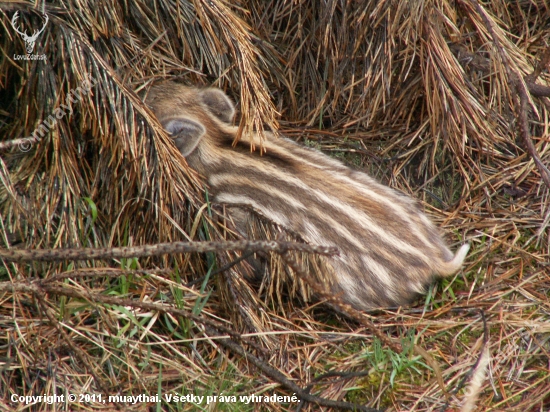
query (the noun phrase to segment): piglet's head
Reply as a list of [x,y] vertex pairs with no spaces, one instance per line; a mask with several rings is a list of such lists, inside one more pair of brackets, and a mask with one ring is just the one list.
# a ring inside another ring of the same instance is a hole
[[144,100],[153,111],[164,128],[171,134],[175,144],[185,158],[192,153],[209,130],[215,130],[231,124],[235,113],[234,105],[227,95],[218,88],[208,88],[202,89],[190,87],[171,82],[166,82],[153,86]]

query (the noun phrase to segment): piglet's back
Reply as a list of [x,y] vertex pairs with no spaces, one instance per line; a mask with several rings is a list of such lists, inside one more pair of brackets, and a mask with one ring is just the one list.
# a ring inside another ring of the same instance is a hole
[[[301,237],[305,241],[312,244],[338,247],[341,255],[326,259],[327,288],[358,309],[406,304],[425,288],[435,276],[448,276],[459,269],[468,251],[468,245],[463,245],[455,256],[451,252],[435,227],[412,198],[379,183],[366,174],[351,169],[318,151],[303,147],[285,138],[276,138],[268,133],[261,153],[258,135],[243,137],[235,144],[237,128],[231,125],[234,110],[231,101],[218,89],[196,89],[170,83],[153,88],[147,101],[165,128],[172,133],[175,143],[185,156],[190,166],[204,175],[216,202],[232,205],[246,205],[265,217]],[[254,143],[257,149],[251,153],[250,143]]]

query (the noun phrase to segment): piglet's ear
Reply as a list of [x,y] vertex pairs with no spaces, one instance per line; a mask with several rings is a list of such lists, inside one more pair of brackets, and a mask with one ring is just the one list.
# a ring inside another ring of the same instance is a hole
[[184,157],[186,157],[194,151],[206,131],[205,127],[201,123],[185,118],[175,118],[162,122],[164,128],[171,134],[176,146]]
[[210,89],[205,89],[200,92],[200,97],[203,104],[207,106],[212,115],[213,115],[225,123],[231,123],[235,113],[234,105],[230,99],[222,90],[215,88],[208,88]]

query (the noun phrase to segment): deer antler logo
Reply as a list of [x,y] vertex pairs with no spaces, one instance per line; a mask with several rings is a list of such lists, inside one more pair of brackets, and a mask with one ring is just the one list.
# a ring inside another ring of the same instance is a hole
[[37,37],[43,32],[49,20],[47,14],[42,15],[45,19],[43,27],[39,30],[35,30],[32,36],[27,35],[26,30],[23,32],[19,31],[16,25],[17,24],[17,20],[19,16],[17,11],[14,15],[11,21],[12,26],[16,32],[20,34],[25,43],[25,46],[28,54],[31,54],[33,51]]

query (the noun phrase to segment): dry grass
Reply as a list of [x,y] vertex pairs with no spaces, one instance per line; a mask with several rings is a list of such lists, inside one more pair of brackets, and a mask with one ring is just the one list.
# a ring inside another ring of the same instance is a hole
[[[89,394],[118,395],[194,394],[198,396],[300,394],[301,403],[111,403],[85,402],[55,405],[58,410],[333,410],[354,404],[391,411],[469,410],[468,398],[479,411],[550,411],[550,344],[549,191],[542,179],[550,159],[548,71],[550,6],[542,0],[486,3],[441,0],[345,2],[275,1],[246,0],[234,5],[219,0],[205,1],[110,2],[107,8],[82,0],[47,3],[48,24],[37,40],[34,53],[47,55],[47,61],[14,60],[13,55],[24,54],[24,43],[9,22],[19,9],[19,25],[29,33],[42,24],[42,2],[0,2],[0,137],[4,143],[29,136],[90,76],[96,84],[36,143],[2,149],[0,161],[0,227],[4,244],[23,239],[18,248],[118,247],[177,241],[234,239],[224,225],[222,210],[208,203],[200,178],[189,169],[140,98],[154,80],[176,78],[189,83],[218,85],[240,102],[240,124],[246,128],[270,128],[338,156],[393,186],[424,200],[427,210],[457,244],[465,238],[473,244],[463,272],[434,286],[424,300],[409,308],[374,312],[353,321],[292,291],[306,288],[306,273],[283,282],[293,261],[291,254],[273,255],[273,276],[260,286],[246,283],[243,263],[219,271],[240,255],[237,251],[95,261],[5,263],[0,271],[0,410],[25,409],[11,401],[11,395]],[[489,351],[488,370],[470,376],[483,351]],[[260,239],[278,238],[277,229],[267,225],[256,228]],[[525,129],[541,161],[525,145]],[[54,406],[37,402],[31,410],[52,410]],[[528,103],[520,94],[526,86]]]

